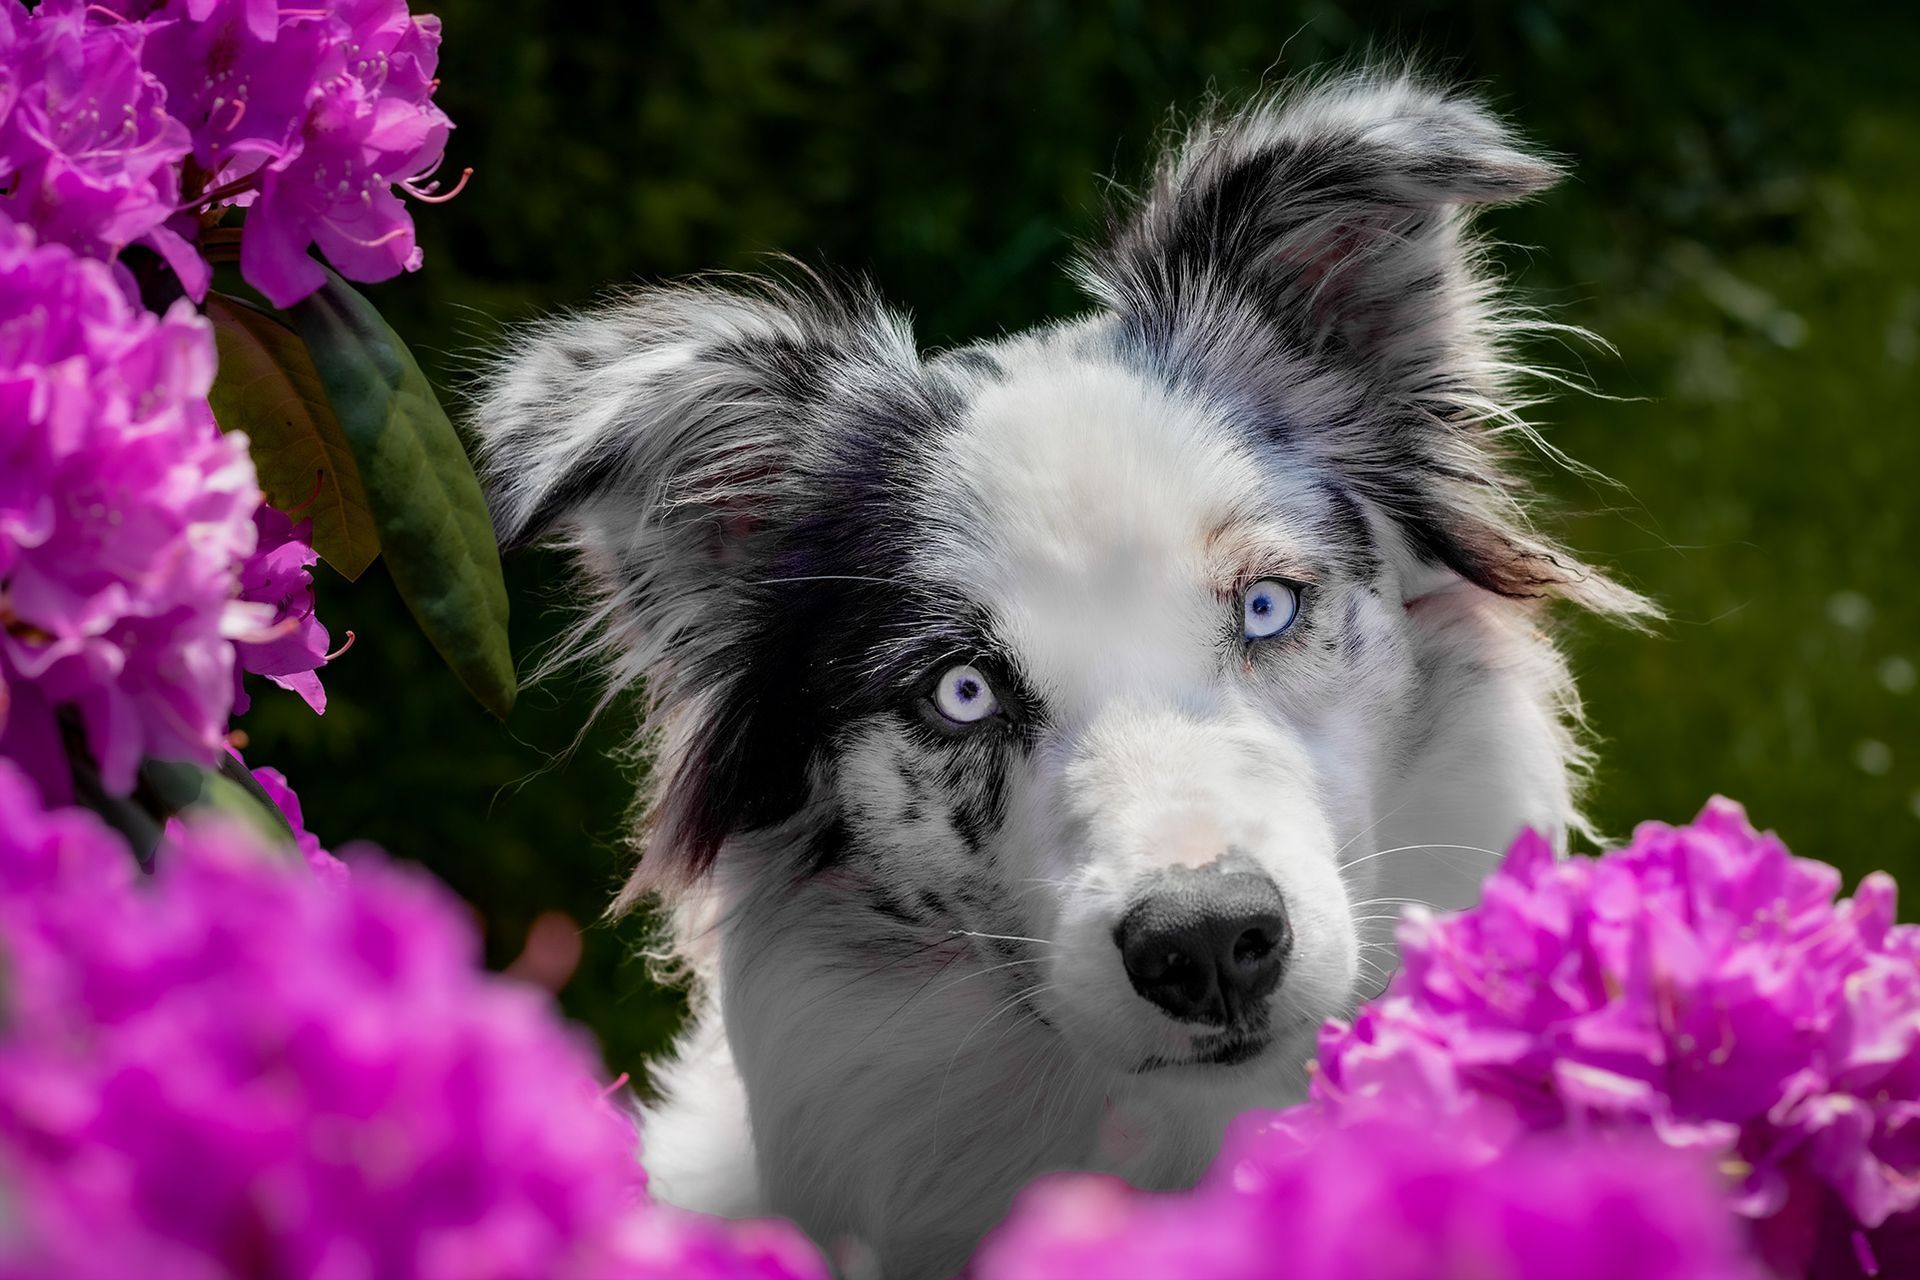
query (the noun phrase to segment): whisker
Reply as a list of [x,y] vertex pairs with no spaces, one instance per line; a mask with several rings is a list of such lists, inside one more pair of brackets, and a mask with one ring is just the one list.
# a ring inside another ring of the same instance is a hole
[[1376,851],[1344,864],[1343,870],[1358,866],[1377,858],[1391,855],[1422,851],[1436,851],[1443,852],[1456,851],[1484,855],[1497,859],[1505,856],[1496,851],[1473,845],[1440,843],[1406,845]]
[[944,963],[890,1013],[844,1051],[836,1061],[841,1061],[863,1045],[923,995],[929,986],[962,957],[957,954]]
[[1065,1041],[1057,1040],[1051,1057],[1059,1064],[1059,1069],[1048,1073],[1052,1078],[1046,1087],[1051,1094],[1042,1110],[1042,1145],[1049,1141],[1057,1125],[1063,1125],[1071,1119],[1071,1106],[1075,1089],[1085,1076],[1075,1070],[1076,1061]]
[[987,976],[998,971],[1018,966],[1044,963],[1046,957],[1034,957],[1004,962],[964,974],[943,985],[930,994],[935,995],[958,986],[965,982]]
[[1010,935],[1002,935],[962,929],[948,930],[948,937],[960,936],[1005,941],[1023,942],[1052,947],[1059,946],[1052,940]]
[[899,585],[899,579],[864,575],[846,574],[837,575],[808,575],[789,577],[767,578],[753,580],[750,585],[772,585],[832,581],[855,581],[886,585]]
[[1378,828],[1382,824],[1399,813],[1411,804],[1413,800],[1407,799],[1382,814],[1346,840],[1333,852],[1336,863],[1340,855],[1355,843]]
[[1031,996],[1051,988],[1054,984],[1035,984],[1016,992],[975,1023],[973,1027],[955,1048],[943,1073],[940,1090],[936,1093],[935,1112],[937,1117],[953,1069],[959,1057],[975,1035],[1006,1011],[1017,1007]]
[[799,1007],[794,1012],[804,1012],[823,1000],[843,993],[859,983],[925,954],[929,951],[947,944],[948,940],[943,938],[924,944],[885,963],[862,973],[845,983],[820,994]]

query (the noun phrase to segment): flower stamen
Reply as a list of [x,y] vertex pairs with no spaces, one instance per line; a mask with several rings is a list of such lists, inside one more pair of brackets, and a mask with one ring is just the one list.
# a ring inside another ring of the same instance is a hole
[[439,184],[435,182],[423,187],[412,185],[417,179],[400,181],[396,184],[415,198],[423,202],[436,204],[450,201],[463,190],[474,172],[473,167],[464,168],[457,182],[453,188],[443,193],[438,191]]

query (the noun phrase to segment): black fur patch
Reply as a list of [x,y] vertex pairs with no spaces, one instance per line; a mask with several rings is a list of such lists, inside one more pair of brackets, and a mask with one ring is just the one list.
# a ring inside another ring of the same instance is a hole
[[[807,495],[805,509],[776,515],[751,581],[724,621],[738,633],[705,678],[720,693],[708,727],[704,764],[676,775],[677,783],[696,790],[671,808],[685,817],[678,838],[695,871],[709,865],[728,836],[777,824],[799,813],[812,795],[811,767],[845,726],[867,717],[900,711],[912,700],[931,666],[947,655],[978,653],[987,639],[954,615],[952,596],[913,579],[913,549],[925,532],[924,518],[901,502],[924,471],[927,446],[952,429],[963,403],[950,382],[933,375],[865,392],[858,401],[822,403],[810,420],[830,463],[798,478],[793,491]],[[954,825],[977,847],[1005,807],[999,768],[978,769],[996,757],[972,744],[942,743],[974,766],[964,778],[945,778],[946,794],[964,797]]]
[[495,511],[495,529],[501,552],[512,552],[532,545],[553,531],[557,525],[595,497],[611,488],[623,462],[621,456],[595,451],[578,460],[543,494],[539,502],[518,525],[503,524],[501,511]]
[[768,391],[785,405],[796,409],[819,403],[827,396],[826,372],[839,356],[838,350],[824,339],[794,338],[778,335],[748,337],[725,343],[716,344],[703,353],[702,359],[717,363],[750,367],[762,378]]
[[1337,551],[1342,569],[1359,582],[1370,582],[1380,574],[1382,562],[1372,529],[1358,500],[1346,485],[1330,479],[1319,485],[1329,504],[1324,526],[1330,543]]
[[997,382],[1003,381],[1005,377],[1005,368],[996,357],[984,349],[973,347],[952,351],[941,357],[941,362],[950,364]]

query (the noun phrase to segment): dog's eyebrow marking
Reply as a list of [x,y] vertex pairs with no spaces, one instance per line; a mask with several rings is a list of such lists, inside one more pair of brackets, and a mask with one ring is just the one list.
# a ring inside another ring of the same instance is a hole
[[1328,499],[1328,508],[1323,521],[1324,526],[1338,543],[1352,575],[1362,580],[1371,580],[1379,574],[1382,563],[1374,533],[1359,500],[1345,484],[1333,479],[1323,479],[1317,487]]
[[1350,660],[1358,657],[1365,643],[1365,630],[1361,622],[1361,597],[1357,592],[1348,599],[1338,639],[1338,644],[1341,654]]
[[1232,594],[1259,577],[1275,576],[1303,584],[1317,584],[1325,574],[1321,568],[1306,561],[1292,542],[1279,535],[1271,524],[1236,515],[1227,518],[1212,528],[1204,540],[1208,581],[1223,594]]

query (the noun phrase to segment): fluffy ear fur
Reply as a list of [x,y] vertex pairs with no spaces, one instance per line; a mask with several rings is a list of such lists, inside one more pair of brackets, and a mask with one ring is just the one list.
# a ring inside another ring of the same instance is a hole
[[480,442],[480,467],[503,548],[546,540],[574,551],[596,598],[547,665],[586,661],[608,672],[607,698],[642,680],[647,694],[646,733],[671,740],[658,759],[643,835],[642,869],[624,899],[689,881],[709,864],[732,826],[772,803],[741,788],[764,785],[765,769],[748,781],[741,756],[755,749],[740,715],[728,714],[729,692],[741,677],[737,648],[751,639],[756,605],[784,524],[803,518],[797,504],[836,463],[824,406],[919,364],[905,328],[867,295],[811,294],[759,282],[752,293],[689,285],[640,291],[602,308],[535,323],[512,337],[477,389],[471,420]]
[[1502,466],[1498,438],[1504,431],[1532,435],[1511,392],[1506,339],[1534,324],[1500,305],[1480,247],[1466,233],[1472,209],[1526,198],[1552,184],[1562,172],[1554,160],[1529,150],[1480,104],[1400,75],[1369,72],[1290,88],[1227,116],[1204,119],[1166,154],[1144,199],[1081,268],[1082,281],[1119,316],[1134,346],[1168,373],[1254,410],[1272,432],[1327,458],[1401,524],[1420,554],[1503,596],[1526,598],[1562,595],[1602,611],[1631,616],[1651,606],[1532,532],[1525,520],[1520,487]]

